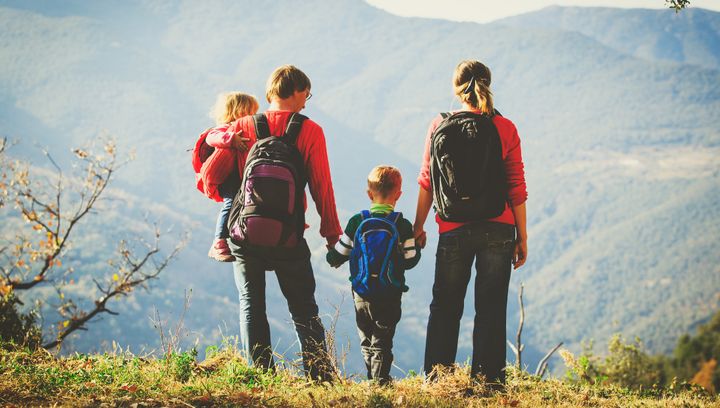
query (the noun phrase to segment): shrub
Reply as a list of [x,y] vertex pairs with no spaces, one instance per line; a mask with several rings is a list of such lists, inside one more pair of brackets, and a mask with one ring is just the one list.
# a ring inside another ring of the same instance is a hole
[[34,349],[40,346],[41,342],[41,332],[36,323],[37,315],[34,311],[23,313],[17,309],[19,303],[13,292],[0,296],[0,340],[3,343],[12,343],[28,347]]

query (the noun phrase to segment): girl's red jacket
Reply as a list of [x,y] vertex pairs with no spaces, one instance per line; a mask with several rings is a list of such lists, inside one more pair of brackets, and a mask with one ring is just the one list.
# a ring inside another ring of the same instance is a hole
[[214,148],[207,143],[207,136],[212,133],[223,133],[227,131],[229,124],[225,124],[218,127],[205,130],[198,138],[196,145],[193,151],[192,161],[192,165],[195,172],[196,182],[196,187],[204,194],[215,201],[222,202],[223,198],[219,194],[218,187],[225,179],[218,180],[217,174],[230,174],[234,166],[234,162],[229,160],[226,154]]
[[[308,118],[304,122],[297,140],[297,147],[304,159],[310,192],[321,220],[320,233],[322,237],[339,237],[343,232],[338,218],[330,172],[324,132],[318,124]],[[243,137],[248,138],[248,149],[256,142],[256,136],[252,116],[246,116],[230,124],[226,129],[216,128],[208,132],[205,142],[217,149],[207,161],[213,160],[214,164],[203,166],[202,179],[208,196],[216,194],[217,188],[232,173],[234,165],[242,176],[247,158],[247,151],[242,152],[232,147],[232,136],[236,133],[241,132]],[[274,135],[282,135],[292,112],[288,111],[266,111],[270,133]],[[305,208],[307,208],[307,201],[305,197]]]
[[[495,115],[492,120],[498,131],[502,147],[502,156],[505,167],[508,185],[508,202],[504,211],[501,215],[488,221],[510,224],[515,225],[514,215],[509,205],[516,206],[524,203],[527,199],[527,191],[524,172],[524,165],[522,159],[520,141],[516,127],[510,120],[499,115]],[[431,123],[426,136],[423,160],[418,180],[419,186],[427,191],[431,191],[430,168],[430,145],[431,137],[435,130],[443,119],[439,114]],[[443,221],[436,214],[436,220],[438,224],[440,233],[452,230],[465,224],[462,223]],[[474,112],[481,113],[479,110]]]

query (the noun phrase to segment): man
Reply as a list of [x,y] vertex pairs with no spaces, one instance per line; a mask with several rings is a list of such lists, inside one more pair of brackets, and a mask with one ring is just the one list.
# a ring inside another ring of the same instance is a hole
[[[274,270],[292,317],[301,347],[304,366],[307,375],[313,379],[328,380],[330,375],[325,340],[324,328],[318,315],[318,307],[314,297],[315,283],[308,245],[301,236],[298,244],[291,248],[273,247],[258,247],[233,240],[229,245],[236,260],[233,264],[235,281],[239,292],[240,306],[240,321],[242,346],[255,365],[267,369],[274,367],[265,301],[265,271]],[[323,128],[308,118],[302,123],[296,142],[296,146],[302,157],[310,191],[321,219],[320,233],[327,241],[328,248],[337,242],[342,231],[337,215]],[[305,108],[306,101],[312,97],[310,80],[302,71],[290,64],[277,68],[269,77],[266,87],[266,97],[270,105],[265,114],[271,135],[283,135],[291,116]],[[251,147],[257,139],[252,115],[233,122],[225,134],[208,140],[209,144],[219,147],[236,147],[245,142]],[[242,175],[248,155],[247,149],[239,149],[236,156],[239,171]]]

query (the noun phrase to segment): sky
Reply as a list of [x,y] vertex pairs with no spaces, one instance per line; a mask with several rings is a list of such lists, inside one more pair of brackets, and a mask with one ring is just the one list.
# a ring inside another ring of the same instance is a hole
[[[663,0],[513,0],[489,1],[485,0],[366,0],[369,4],[395,14],[403,16],[438,18],[459,21],[487,22],[510,16],[537,10],[553,5],[570,6],[640,8],[651,8],[660,9],[668,7]],[[691,0],[690,7],[694,7],[720,11],[720,0]]]

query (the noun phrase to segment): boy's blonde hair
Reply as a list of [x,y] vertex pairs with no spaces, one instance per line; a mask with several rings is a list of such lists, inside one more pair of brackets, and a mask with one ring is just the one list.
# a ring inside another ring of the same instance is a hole
[[392,193],[399,190],[402,185],[402,177],[400,172],[396,167],[385,165],[381,165],[372,169],[368,176],[368,189],[372,192],[377,194],[384,198],[388,197]]
[[296,67],[292,65],[286,65],[276,68],[268,79],[266,86],[266,100],[271,103],[272,98],[287,99],[295,93],[311,89],[311,83],[306,74]]
[[462,102],[466,103],[486,114],[490,114],[494,113],[493,95],[490,89],[491,77],[490,69],[482,63],[476,60],[466,60],[457,65],[453,80],[454,92]]
[[218,95],[217,100],[210,115],[216,122],[219,125],[232,122],[242,117],[255,114],[259,108],[258,100],[252,95],[240,92],[231,92],[227,93],[222,93]]

